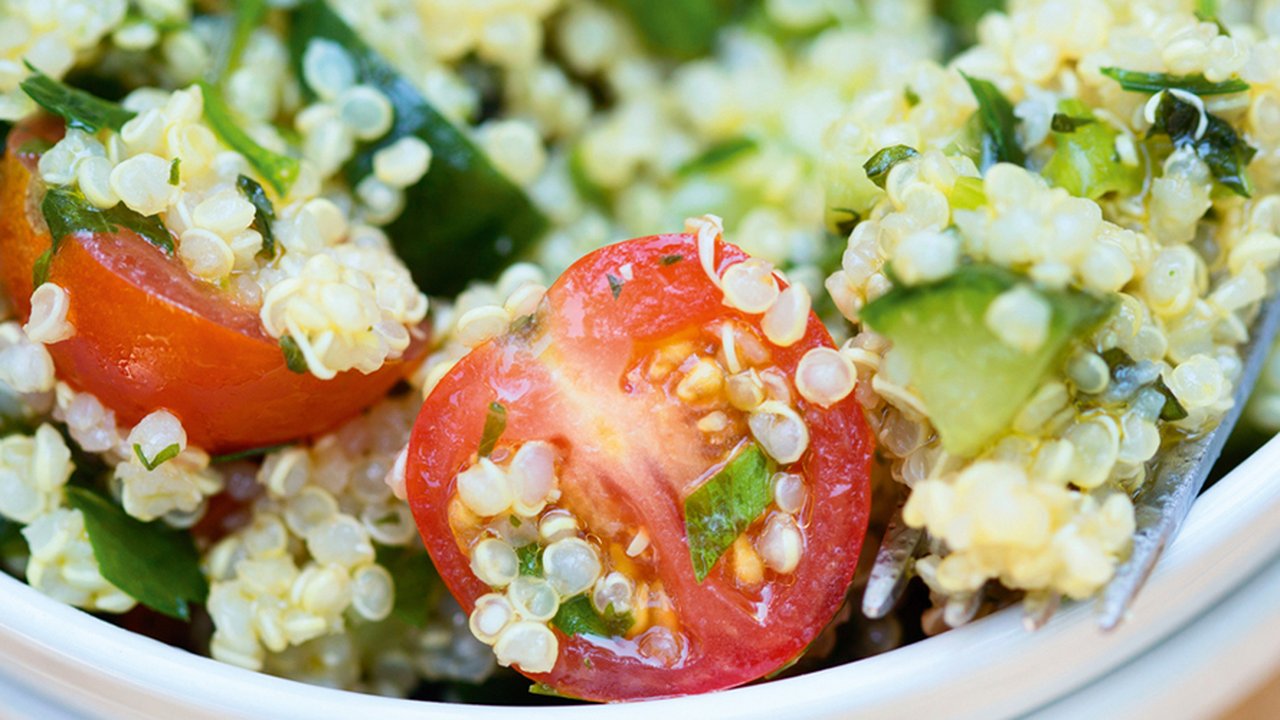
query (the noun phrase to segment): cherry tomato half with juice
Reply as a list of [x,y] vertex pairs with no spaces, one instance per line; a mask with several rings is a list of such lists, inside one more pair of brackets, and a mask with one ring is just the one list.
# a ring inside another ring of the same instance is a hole
[[[67,320],[76,329],[73,337],[47,346],[60,380],[94,395],[116,414],[119,422],[132,425],[154,410],[165,408],[180,418],[192,444],[214,453],[275,444],[328,431],[380,398],[420,362],[427,344],[416,339],[400,359],[391,360],[370,375],[348,370],[327,381],[288,369],[279,342],[265,333],[256,308],[235,303],[226,292],[192,276],[182,264],[129,229],[108,234],[81,232],[65,240],[49,265],[48,281],[60,285],[71,297]],[[29,317],[34,265],[52,241],[40,210],[44,188],[35,170],[41,150],[61,138],[62,125],[50,117],[37,117],[11,129],[0,174],[0,281],[20,320]]]
[[[507,334],[476,348],[453,367],[428,396],[412,435],[406,463],[406,490],[422,536],[441,576],[470,617],[473,633],[493,646],[498,659],[564,696],[603,701],[682,695],[732,687],[767,675],[797,657],[837,612],[852,578],[867,524],[872,437],[852,393],[823,408],[796,392],[796,369],[809,351],[833,352],[833,340],[814,314],[800,315],[796,342],[776,346],[762,330],[762,317],[727,306],[724,292],[704,269],[695,237],[683,233],[631,240],[595,251],[572,266],[548,291],[536,314],[515,321]],[[748,255],[718,239],[708,248],[717,278]],[[796,458],[786,440],[769,436],[789,419],[802,421],[807,440]]]

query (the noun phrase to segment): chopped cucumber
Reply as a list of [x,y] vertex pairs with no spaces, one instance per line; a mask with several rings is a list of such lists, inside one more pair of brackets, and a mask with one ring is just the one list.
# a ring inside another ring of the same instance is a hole
[[1116,149],[1117,131],[1106,123],[1098,121],[1083,103],[1075,99],[1061,101],[1059,106],[1060,114],[1073,120],[1071,129],[1064,132],[1058,129],[1053,132],[1056,149],[1043,170],[1044,176],[1054,185],[1065,189],[1074,196],[1096,199],[1112,191],[1117,191],[1122,195],[1134,194],[1140,190],[1144,179],[1144,170],[1140,165],[1130,166],[1123,163]]
[[1058,369],[1071,342],[1085,335],[1111,312],[1113,302],[1081,291],[1034,288],[1048,303],[1052,312],[1045,340],[1035,351],[1023,352],[1003,343],[987,326],[984,318],[991,301],[1019,284],[1032,284],[1027,278],[991,265],[969,265],[936,282],[908,287],[899,286],[862,309],[861,317],[871,329],[887,337],[907,364],[911,385],[920,396],[947,452],[967,458],[979,453],[1006,430],[1019,410],[1049,373]]

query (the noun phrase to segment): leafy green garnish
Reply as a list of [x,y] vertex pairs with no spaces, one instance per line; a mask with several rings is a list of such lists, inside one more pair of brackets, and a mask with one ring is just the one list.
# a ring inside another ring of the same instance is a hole
[[433,160],[425,177],[405,192],[405,212],[385,228],[399,257],[411,271],[418,286],[432,294],[455,294],[474,278],[492,276],[520,255],[539,238],[548,223],[521,188],[500,173],[463,133],[456,128],[426,100],[416,86],[367,46],[323,0],[305,0],[294,10],[289,36],[291,57],[296,70],[310,41],[323,38],[344,47],[357,67],[358,81],[381,91],[391,102],[396,115],[392,129],[380,140],[360,146],[346,173],[353,186],[371,173],[374,153],[410,134],[423,140],[433,149]]
[[685,526],[690,555],[697,580],[702,583],[720,557],[735,541],[764,511],[771,501],[770,480],[774,465],[759,446],[753,443],[742,449],[718,472],[689,495],[684,502]]
[[597,612],[585,594],[580,594],[563,602],[552,620],[553,625],[569,636],[582,635],[590,635],[607,638],[624,635],[635,622],[630,613],[616,614],[611,606],[602,614]]
[[94,133],[103,128],[109,128],[118,131],[136,114],[114,103],[99,98],[89,93],[68,86],[47,76],[30,64],[26,64],[31,73],[19,86],[30,98],[47,111],[63,118],[67,127]]
[[304,355],[296,340],[291,335],[285,334],[279,340],[279,345],[281,349],[288,369],[295,373],[304,373],[308,371],[308,366]]
[[610,273],[606,273],[608,284],[614,300],[618,299],[624,286],[624,281],[620,278]]
[[444,594],[444,587],[428,553],[407,548],[386,546],[378,544],[376,548],[376,561],[392,575],[395,593],[392,615],[400,621],[417,628],[425,628]]
[[977,26],[982,17],[990,12],[1005,10],[1005,0],[933,0],[932,4],[934,13],[950,25],[953,37],[949,45],[949,55],[953,55],[975,43],[977,39]]
[[104,211],[91,204],[78,192],[58,187],[49,187],[41,203],[41,212],[50,231],[51,241],[50,247],[37,259],[33,269],[33,284],[36,288],[47,280],[50,263],[63,242],[69,237],[78,233],[104,234],[118,232],[123,228],[133,232],[170,255],[174,253],[173,239],[159,216],[144,217],[121,203]]
[[1148,138],[1157,135],[1168,135],[1175,148],[1191,147],[1205,163],[1216,180],[1240,196],[1251,197],[1252,185],[1246,171],[1247,166],[1258,151],[1239,136],[1229,123],[1214,115],[1205,113],[1206,129],[1201,137],[1196,137],[1201,114],[1201,109],[1171,93],[1164,93],[1156,110],[1156,121],[1148,132]]
[[498,441],[505,430],[507,421],[507,412],[505,406],[495,401],[490,403],[483,428],[480,442],[477,453],[481,457],[486,457],[491,454]]
[[839,220],[834,221],[834,227],[837,235],[842,238],[847,238],[858,224],[862,218],[860,213],[850,208],[840,207],[833,207],[831,212],[841,216]]
[[1242,79],[1234,78],[1217,82],[1212,82],[1206,79],[1203,74],[1174,75],[1167,73],[1143,72],[1127,70],[1115,67],[1104,67],[1099,70],[1102,74],[1119,82],[1124,90],[1133,92],[1154,93],[1169,89],[1180,89],[1200,96],[1241,92],[1249,90],[1249,84]]
[[1092,124],[1097,122],[1095,118],[1088,116],[1082,116],[1078,117],[1059,112],[1052,115],[1050,129],[1056,133],[1070,133],[1074,132],[1081,126]]
[[919,155],[915,149],[908,146],[899,144],[883,148],[869,158],[863,167],[869,180],[884,190],[889,172],[899,163]]
[[737,0],[679,0],[663,2],[652,0],[614,0],[614,4],[620,7],[628,16],[648,46],[655,52],[676,58],[687,59],[708,54],[713,48],[717,35],[747,3]]
[[909,85],[904,90],[904,99],[909,107],[914,107],[920,103],[920,97]]
[[[1144,177],[1143,168],[1124,164],[1116,151],[1118,131],[1106,124],[1097,121],[1087,107],[1077,99],[1062,100],[1059,113],[1054,116],[1054,129],[1055,150],[1042,172],[1045,178],[1054,185],[1065,189],[1075,196],[1096,199],[1115,190],[1123,195],[1136,194],[1141,188]],[[1070,128],[1066,128],[1067,123],[1059,123],[1057,118],[1069,118]]]
[[521,575],[537,577],[542,576],[541,547],[536,543],[530,543],[516,549],[516,553],[519,561],[519,571]]
[[686,177],[711,171],[757,148],[759,144],[753,138],[746,136],[738,136],[716,143],[703,152],[680,165],[676,171],[677,176]]
[[[1006,431],[1015,416],[1048,374],[1059,367],[1072,342],[1085,335],[1111,312],[1115,302],[1080,291],[1034,287],[1027,278],[993,265],[971,264],[938,281],[911,286],[897,285],[861,310],[863,323],[890,340],[895,354],[903,361],[910,386],[917,392],[947,452],[960,457],[972,457]],[[1043,342],[1034,350],[1021,350],[1005,344],[986,324],[987,309],[998,296],[1020,285],[1029,286],[1052,310]]]
[[280,154],[263,147],[248,134],[234,117],[219,88],[207,82],[200,82],[203,98],[205,119],[221,140],[234,150],[243,155],[254,168],[273,188],[281,196],[285,196],[298,176],[300,165],[296,158]]
[[999,161],[1022,165],[1025,161],[1025,155],[1016,137],[1016,126],[1018,122],[1011,103],[992,82],[962,74],[978,103],[977,116],[981,135],[979,166],[983,171]]
[[168,185],[175,186],[179,185],[181,177],[180,172],[181,158],[176,157],[171,161],[168,179]]
[[134,443],[132,446],[135,454],[143,466],[149,471],[153,471],[162,464],[176,457],[180,454],[181,450],[180,446],[175,443],[164,448],[152,458],[148,459],[139,443]]
[[244,175],[240,175],[237,179],[237,188],[255,208],[255,215],[251,227],[261,235],[263,243],[257,255],[268,259],[275,258],[275,241],[273,227],[276,218],[274,206],[259,183]]
[[950,203],[953,209],[962,210],[974,210],[985,205],[987,201],[985,194],[983,179],[978,177],[960,176],[956,181],[949,197]]
[[268,8],[267,0],[237,0],[234,4],[234,16],[231,37],[218,77],[223,78],[238,67],[244,52],[253,33],[264,21]]
[[190,533],[171,529],[161,521],[143,522],[126,514],[123,509],[99,493],[83,487],[72,486],[65,488],[69,506],[82,512],[87,533],[103,578],[144,605],[160,613],[183,620],[190,620],[189,602],[204,602],[209,590],[200,567],[200,560]]
[[287,442],[263,446],[256,447],[230,453],[212,456],[210,459],[210,464],[219,464],[232,462],[257,457],[264,456],[272,452],[292,446],[294,443]]

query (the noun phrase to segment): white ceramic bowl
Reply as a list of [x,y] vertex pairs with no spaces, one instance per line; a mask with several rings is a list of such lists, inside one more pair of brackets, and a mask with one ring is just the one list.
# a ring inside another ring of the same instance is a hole
[[[1111,634],[1096,630],[1090,604],[1067,606],[1042,631],[1026,633],[1017,610],[999,612],[963,628],[869,659],[807,675],[714,694],[628,705],[549,708],[505,708],[408,702],[313,687],[220,664],[115,627],[46,598],[16,580],[0,575],[0,697],[9,711],[32,717],[229,718],[377,717],[381,720],[422,717],[551,719],[583,717],[652,719],[656,717],[750,718],[951,717],[991,718],[1040,711],[1061,716],[1081,716],[1081,701],[1104,708],[1137,690],[1122,679],[1151,679],[1153,665],[1133,662],[1138,657],[1165,657],[1160,697],[1177,715],[1190,716],[1223,706],[1280,653],[1255,651],[1257,647],[1276,648],[1279,638],[1250,638],[1249,618],[1266,616],[1261,632],[1280,632],[1280,561],[1280,441],[1277,437],[1203,495],[1141,595],[1128,621]],[[1170,683],[1171,667],[1192,668],[1187,651],[1202,657],[1251,657],[1255,671],[1198,683]],[[1234,615],[1206,611],[1220,603],[1238,609]]]

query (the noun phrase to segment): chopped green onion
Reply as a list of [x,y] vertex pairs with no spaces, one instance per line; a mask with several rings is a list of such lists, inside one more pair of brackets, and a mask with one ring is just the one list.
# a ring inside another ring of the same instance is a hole
[[1174,75],[1166,73],[1132,71],[1114,67],[1102,67],[1100,73],[1119,82],[1124,90],[1133,92],[1154,93],[1170,89],[1184,90],[1200,96],[1243,92],[1249,90],[1249,84],[1242,79],[1236,78],[1218,82],[1212,82],[1206,79],[1203,74]]
[[696,578],[701,584],[721,556],[764,511],[771,501],[770,479],[774,465],[760,447],[753,443],[742,449],[718,472],[689,495],[684,504],[687,541]]
[[171,161],[168,179],[168,184],[172,186],[177,186],[180,182],[180,172],[181,158],[176,157]]
[[507,411],[503,405],[495,401],[490,403],[483,428],[481,440],[478,449],[478,456],[485,457],[491,454],[501,436],[505,430],[507,421]]
[[162,464],[180,455],[181,449],[177,442],[164,448],[149,460],[145,455],[139,443],[133,443],[133,449],[135,454],[143,466],[149,471],[153,471]]
[[204,602],[209,588],[200,567],[200,559],[190,533],[171,529],[161,521],[143,522],[126,514],[121,507],[97,492],[78,486],[66,488],[66,500],[71,507],[81,512],[93,553],[103,578],[144,605],[160,613],[182,620],[190,620],[189,602]]
[[20,87],[30,98],[47,111],[63,118],[68,128],[79,129],[93,134],[106,127],[119,132],[124,124],[133,118],[136,114],[114,103],[104,100],[84,91],[72,88],[45,75],[28,62],[27,67],[32,74],[20,83]]
[[868,179],[882,189],[885,188],[889,172],[899,163],[919,155],[915,149],[908,146],[900,144],[883,148],[870,157],[863,166]]
[[1021,166],[1025,161],[1025,155],[1018,141],[1015,128],[1018,122],[1010,102],[992,82],[962,73],[979,105],[976,116],[979,122],[981,144],[979,166],[982,171],[999,162],[1007,162]]
[[236,121],[220,90],[209,82],[199,82],[203,95],[204,115],[209,124],[222,141],[245,157],[254,168],[273,188],[281,196],[287,195],[300,170],[299,161],[295,158],[277,153],[261,146]]

